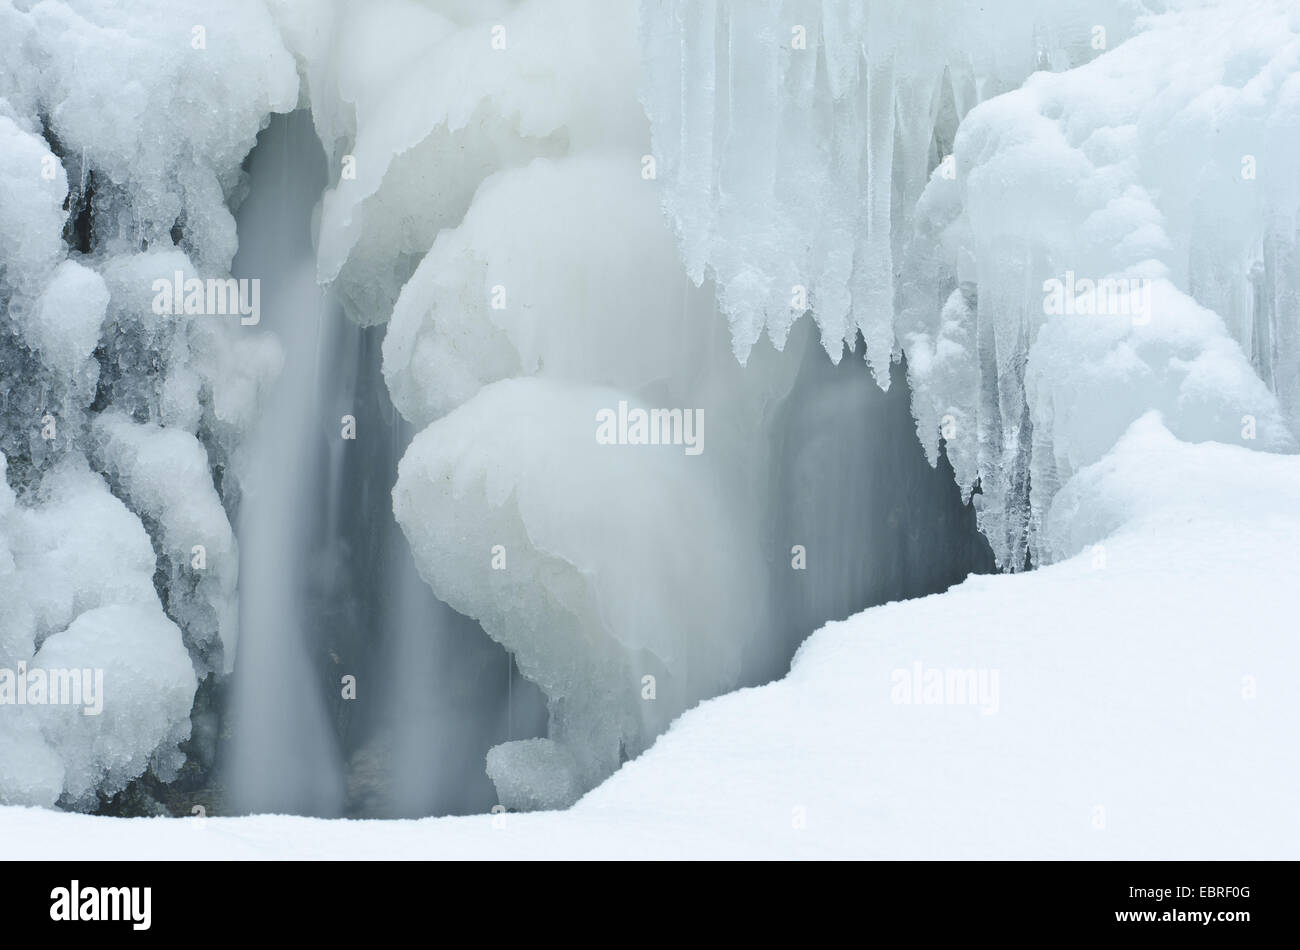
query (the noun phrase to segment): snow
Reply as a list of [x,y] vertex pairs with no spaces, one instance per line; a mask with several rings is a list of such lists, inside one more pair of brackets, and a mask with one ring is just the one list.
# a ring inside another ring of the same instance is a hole
[[[223,819],[95,819],[28,809],[0,808],[0,848],[11,858],[837,858],[1293,858],[1300,850],[1300,831],[1285,816],[1300,764],[1293,739],[1300,724],[1300,703],[1289,681],[1300,655],[1290,629],[1289,591],[1300,550],[1300,460],[1219,444],[1190,445],[1175,439],[1154,413],[1132,424],[1107,459],[1082,470],[1049,519],[1063,558],[1032,573],[975,577],[944,594],[877,607],[818,631],[804,645],[785,679],[704,702],[677,720],[655,745],[567,811],[499,814],[405,822],[335,822],[276,816]],[[919,663],[926,669],[997,671],[997,706],[896,703],[898,677]],[[1080,527],[1077,512],[1098,512]]]

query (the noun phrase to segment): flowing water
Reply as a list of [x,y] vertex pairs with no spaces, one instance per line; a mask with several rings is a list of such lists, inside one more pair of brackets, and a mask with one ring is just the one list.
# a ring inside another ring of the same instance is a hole
[[545,733],[545,705],[539,692],[519,676],[510,657],[473,622],[440,603],[416,574],[404,537],[392,517],[390,495],[399,460],[412,434],[390,404],[380,371],[381,328],[362,328],[351,322],[316,282],[310,226],[314,207],[326,184],[325,159],[308,113],[274,117],[248,161],[251,189],[237,216],[240,240],[233,275],[261,279],[263,321],[245,332],[274,333],[284,351],[284,367],[266,403],[259,426],[246,444],[238,516],[240,552],[240,637],[229,713],[232,737],[226,777],[234,811],[405,817],[486,811],[496,799],[482,767],[487,749],[502,741]]

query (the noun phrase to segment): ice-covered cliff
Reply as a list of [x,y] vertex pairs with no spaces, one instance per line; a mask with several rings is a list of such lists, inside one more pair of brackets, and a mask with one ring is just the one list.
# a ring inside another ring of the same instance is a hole
[[795,319],[810,310],[834,359],[860,330],[876,379],[886,386],[888,360],[906,354],[919,437],[934,460],[942,437],[964,493],[977,486],[980,523],[1004,568],[1066,555],[1038,534],[1054,495],[1076,470],[1102,457],[1127,426],[1149,408],[1160,408],[1175,434],[1192,441],[1216,439],[1274,451],[1294,449],[1300,364],[1296,280],[1297,144],[1300,140],[1297,15],[1292,3],[1003,3],[915,6],[811,1],[770,4],[645,0],[642,16],[647,82],[644,97],[664,178],[666,202],[692,279],[714,278],[741,359],[765,330],[779,347]]

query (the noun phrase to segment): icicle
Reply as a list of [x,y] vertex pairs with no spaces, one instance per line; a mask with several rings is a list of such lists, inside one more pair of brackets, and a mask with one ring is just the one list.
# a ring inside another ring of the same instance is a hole
[[852,282],[853,308],[857,326],[866,342],[866,357],[878,385],[885,390],[889,385],[889,366],[893,348],[893,310],[894,296],[891,215],[892,208],[895,117],[895,72],[892,62],[887,60],[870,66],[867,92],[865,188],[866,217],[857,251]]

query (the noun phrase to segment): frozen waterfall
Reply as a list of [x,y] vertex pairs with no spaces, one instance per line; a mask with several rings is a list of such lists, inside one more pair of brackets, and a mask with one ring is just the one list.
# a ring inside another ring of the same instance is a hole
[[1293,453],[1300,428],[1299,18],[1286,0],[1252,1],[1248,17],[1204,0],[935,0],[934,4],[723,0],[231,0],[217,23],[201,0],[0,2],[0,670],[82,664],[110,673],[114,698],[101,720],[54,708],[0,711],[0,802],[122,815],[263,813],[389,818],[566,808],[649,750],[682,715],[708,699],[782,678],[809,634],[872,606],[943,592],[973,574],[1053,566],[1136,517],[1106,468],[1123,445],[1126,471],[1142,472],[1147,443],[1191,467],[1184,443],[1225,442],[1263,455]]

